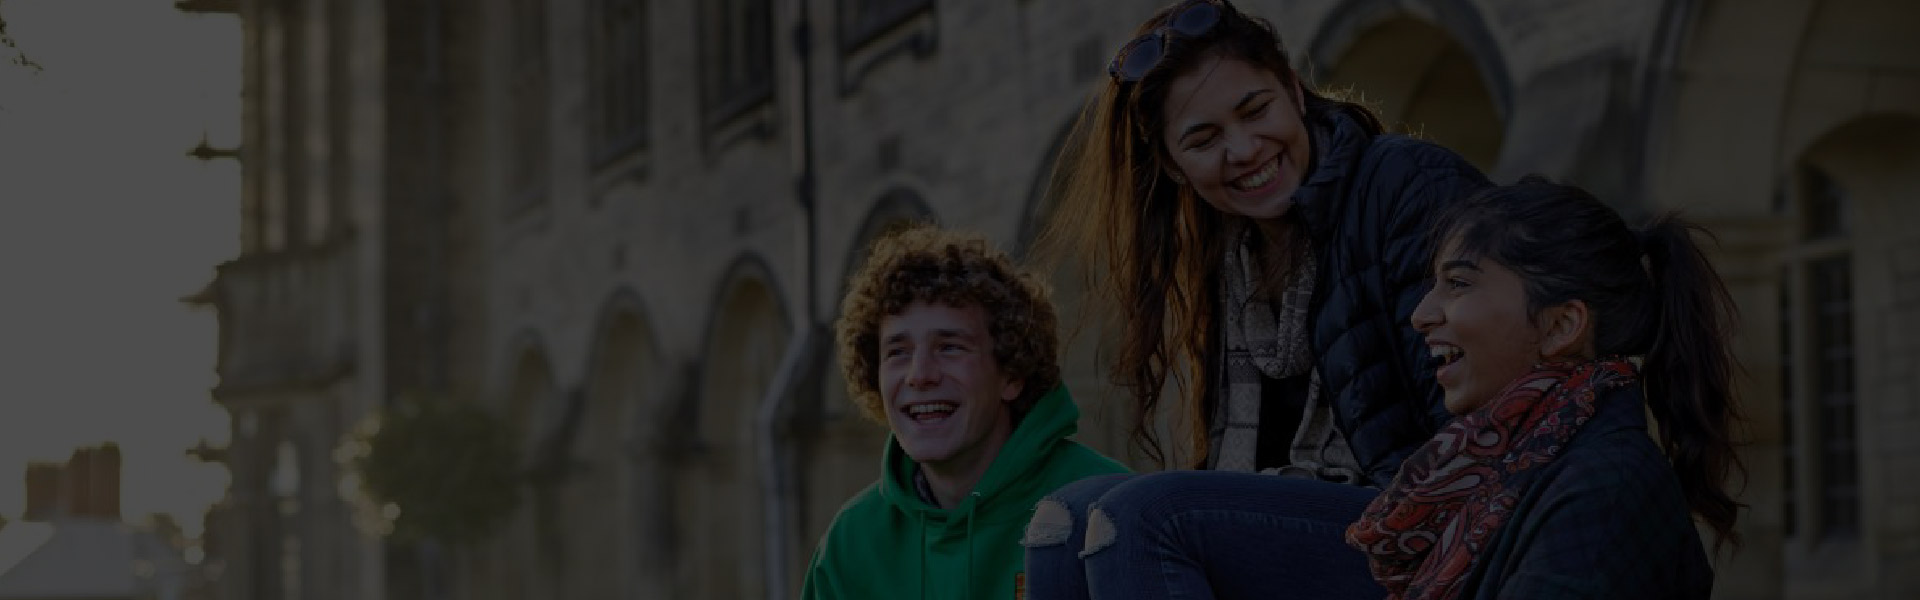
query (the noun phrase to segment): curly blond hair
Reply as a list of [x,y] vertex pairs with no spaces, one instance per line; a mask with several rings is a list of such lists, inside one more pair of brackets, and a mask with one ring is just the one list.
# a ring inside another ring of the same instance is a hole
[[921,300],[959,307],[978,305],[985,311],[996,363],[1007,376],[1024,381],[1022,394],[1011,404],[1016,415],[1024,414],[1038,399],[1059,385],[1057,318],[1047,287],[1031,274],[1016,268],[1012,260],[981,235],[944,229],[920,223],[876,239],[864,265],[852,276],[836,327],[840,361],[852,402],[870,419],[884,425],[887,421],[878,381],[879,328],[884,317],[901,313],[908,305]]

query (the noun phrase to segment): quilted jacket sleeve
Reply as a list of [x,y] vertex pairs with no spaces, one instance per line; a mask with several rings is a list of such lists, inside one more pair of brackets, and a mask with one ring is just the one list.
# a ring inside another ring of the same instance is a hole
[[1431,287],[1431,260],[1436,248],[1431,227],[1440,210],[1490,185],[1485,176],[1459,155],[1436,144],[1399,136],[1382,136],[1370,147],[1362,166],[1364,192],[1368,197],[1370,225],[1380,228],[1368,233],[1380,240],[1376,280],[1368,283],[1383,304],[1376,326],[1388,332],[1391,354],[1380,359],[1393,361],[1391,371],[1400,381],[1380,387],[1380,391],[1394,390],[1404,397],[1373,400],[1400,403],[1397,412],[1417,428],[1386,440],[1392,447],[1374,449],[1361,459],[1373,482],[1384,485],[1397,473],[1400,462],[1453,417],[1445,410],[1423,338],[1411,325],[1412,312]]

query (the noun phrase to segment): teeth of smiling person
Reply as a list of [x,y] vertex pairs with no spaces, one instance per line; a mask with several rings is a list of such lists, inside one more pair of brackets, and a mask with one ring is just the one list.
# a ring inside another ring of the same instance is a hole
[[1254,189],[1265,185],[1279,173],[1279,157],[1277,156],[1269,162],[1262,169],[1239,179],[1234,182],[1234,186],[1241,189]]
[[919,404],[908,407],[909,414],[913,416],[919,416],[924,414],[937,413],[951,413],[957,410],[957,406],[950,403],[931,403],[927,404]]
[[1456,361],[1463,355],[1463,351],[1457,347],[1451,346],[1434,346],[1430,348],[1430,356],[1439,364],[1443,366],[1450,364]]

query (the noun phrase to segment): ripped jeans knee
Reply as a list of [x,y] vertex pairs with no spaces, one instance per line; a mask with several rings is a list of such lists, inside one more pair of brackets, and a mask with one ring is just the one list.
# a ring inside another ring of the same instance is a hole
[[[1036,505],[1034,514],[1021,541],[1022,546],[1030,549],[1060,546],[1072,542],[1076,515],[1066,504],[1053,499],[1045,499]],[[1093,507],[1086,513],[1083,547],[1076,555],[1081,559],[1112,545],[1116,536],[1116,530],[1111,518],[1101,508]]]
[[1092,512],[1088,509],[1114,487],[1135,476],[1130,474],[1113,474],[1089,477],[1064,485],[1034,505],[1033,512],[1021,542],[1026,551],[1027,584],[1030,597],[1070,600],[1084,600],[1089,598],[1082,551],[1086,544]]
[[1063,502],[1050,498],[1042,500],[1036,504],[1034,514],[1029,523],[1021,543],[1024,547],[1033,548],[1055,546],[1065,544],[1071,537],[1074,521],[1073,511]]
[[1089,510],[1086,530],[1084,547],[1078,556],[1084,559],[1112,545],[1117,538],[1118,531],[1108,513],[1097,505]]

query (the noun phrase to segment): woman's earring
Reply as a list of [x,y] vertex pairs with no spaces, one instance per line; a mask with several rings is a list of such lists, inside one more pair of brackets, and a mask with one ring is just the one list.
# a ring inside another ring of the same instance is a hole
[[1178,184],[1184,185],[1187,183],[1186,179],[1182,173],[1176,170],[1169,170],[1167,173],[1170,178]]

